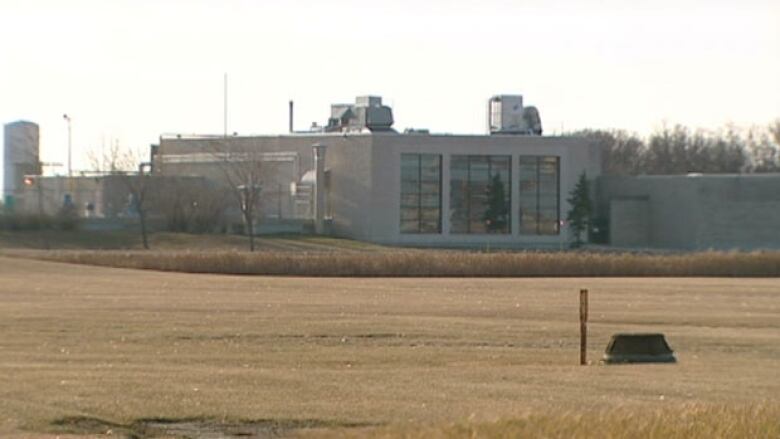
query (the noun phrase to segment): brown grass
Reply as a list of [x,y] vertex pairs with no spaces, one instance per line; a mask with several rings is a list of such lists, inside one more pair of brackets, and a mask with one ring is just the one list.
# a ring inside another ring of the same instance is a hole
[[657,255],[646,254],[570,252],[547,253],[543,252],[483,253],[456,251],[417,250],[413,251],[336,252],[267,252],[253,253],[233,251],[182,252],[162,251],[87,251],[17,252],[12,254],[46,260],[113,267],[196,273],[311,276],[350,277],[545,277],[551,276],[580,277],[635,277],[654,276],[675,277],[706,276],[729,277],[780,277],[780,252],[711,252]]
[[[0,231],[0,248],[11,249],[95,250],[143,250],[140,234],[135,230],[103,231],[80,230],[68,231],[47,230],[31,231]],[[148,240],[152,250],[179,251],[245,251],[249,246],[247,236],[220,234],[193,234],[166,232],[149,233]],[[385,249],[383,246],[352,240],[321,236],[299,235],[264,235],[256,238],[256,248],[260,251],[282,252],[287,251],[368,251]]]
[[393,438],[416,439],[497,438],[546,438],[550,439],[589,438],[599,439],[620,438],[697,439],[735,438],[772,439],[780,437],[780,404],[760,404],[740,406],[688,404],[672,407],[647,410],[637,409],[589,410],[570,412],[534,413],[519,417],[488,422],[460,422],[429,426],[400,426],[363,429],[321,431],[300,435],[312,439],[321,439],[334,437],[347,438],[389,439]]
[[[170,434],[195,429],[264,429],[285,434],[301,426],[380,425],[380,429],[336,430],[331,434],[385,437],[456,437],[516,437],[515,432],[540,431],[563,437],[573,430],[596,438],[601,424],[616,438],[674,430],[679,438],[692,418],[698,432],[737,438],[771,431],[780,393],[780,279],[719,278],[547,278],[517,279],[327,278],[196,275],[106,268],[0,257],[0,437],[30,434],[133,432],[155,420]],[[665,333],[680,362],[676,365],[598,366],[598,360],[611,334],[628,331]],[[590,367],[578,366],[578,288],[591,289]]]

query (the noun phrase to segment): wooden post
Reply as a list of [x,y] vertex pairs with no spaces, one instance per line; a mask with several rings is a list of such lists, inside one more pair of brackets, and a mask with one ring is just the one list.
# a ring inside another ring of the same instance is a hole
[[588,289],[580,289],[580,334],[581,338],[580,347],[580,365],[587,365],[587,331],[588,309]]

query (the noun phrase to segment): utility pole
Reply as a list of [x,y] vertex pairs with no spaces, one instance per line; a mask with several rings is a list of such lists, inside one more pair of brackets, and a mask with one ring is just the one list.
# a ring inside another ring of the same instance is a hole
[[68,114],[63,114],[63,118],[66,120],[68,128],[68,155],[67,160],[68,172],[68,185],[70,196],[73,197],[73,186],[72,163],[72,129],[71,119]]
[[63,114],[63,119],[66,120],[68,129],[68,159],[67,163],[68,165],[68,177],[72,179],[72,138],[71,119],[67,114]]
[[224,75],[224,104],[224,137],[227,137],[228,133],[228,96],[227,98],[228,92],[228,81],[227,72]]

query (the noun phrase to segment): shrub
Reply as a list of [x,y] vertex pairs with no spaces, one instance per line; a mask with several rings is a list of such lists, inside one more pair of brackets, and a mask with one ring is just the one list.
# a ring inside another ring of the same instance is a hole
[[0,230],[13,231],[34,231],[47,229],[51,229],[54,224],[54,220],[52,217],[45,215],[42,216],[29,214],[7,214],[5,215],[0,215]]

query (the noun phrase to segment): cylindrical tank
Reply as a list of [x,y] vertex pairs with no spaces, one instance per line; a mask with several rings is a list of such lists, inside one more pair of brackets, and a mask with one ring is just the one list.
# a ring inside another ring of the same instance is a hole
[[17,121],[4,125],[4,168],[3,195],[13,195],[23,186],[24,175],[41,175],[41,168],[39,158],[39,128],[37,124],[26,121]]

